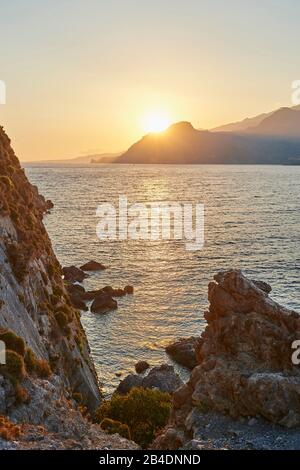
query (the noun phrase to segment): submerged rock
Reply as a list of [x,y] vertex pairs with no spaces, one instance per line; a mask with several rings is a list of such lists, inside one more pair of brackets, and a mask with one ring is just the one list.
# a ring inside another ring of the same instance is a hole
[[109,294],[102,291],[97,294],[91,306],[91,312],[96,313],[104,313],[111,310],[117,309],[118,307],[117,301],[112,298]]
[[141,360],[135,364],[135,369],[136,373],[140,374],[142,373],[150,367],[149,363],[146,361]]
[[126,295],[126,293],[123,289],[119,288],[116,288],[116,289],[111,286],[106,286],[100,290],[102,290],[104,292],[113,297],[121,297]]
[[85,279],[89,276],[86,274],[80,269],[75,266],[72,266],[68,267],[64,267],[62,271],[63,271],[63,273],[65,281],[72,282],[70,283],[81,282]]
[[103,264],[92,260],[88,262],[81,266],[80,267],[81,270],[86,271],[96,271],[105,270],[106,268]]
[[134,287],[130,285],[126,285],[128,286],[125,286],[124,290],[126,294],[132,295],[134,292]]
[[168,355],[177,363],[191,370],[197,365],[196,350],[200,343],[200,337],[191,337],[189,338],[181,338],[173,343],[169,344],[165,349]]

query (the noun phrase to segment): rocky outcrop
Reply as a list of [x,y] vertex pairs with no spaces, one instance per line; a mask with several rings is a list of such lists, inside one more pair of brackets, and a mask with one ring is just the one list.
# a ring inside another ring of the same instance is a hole
[[144,372],[150,367],[149,363],[146,361],[140,360],[142,361],[138,361],[135,365],[135,370],[137,374],[140,374]]
[[165,349],[167,354],[177,363],[191,370],[196,367],[197,363],[196,351],[200,343],[200,337],[191,337],[189,338],[181,338],[173,343],[167,345]]
[[[85,405],[92,410],[100,403],[100,394],[95,370],[89,354],[89,347],[80,320],[79,314],[72,306],[62,279],[62,270],[53,252],[50,241],[43,224],[43,215],[51,206],[28,181],[10,145],[10,141],[1,127],[0,132],[0,328],[12,332],[24,342],[24,350],[21,355],[14,352],[9,356],[22,365],[26,351],[27,356],[41,362],[46,371],[50,368],[53,380],[58,380],[60,393],[80,394]],[[20,419],[24,416],[30,422],[36,419],[37,408],[23,405],[22,411],[13,390],[9,390],[0,384],[0,408],[9,416],[14,416]],[[36,373],[31,371],[27,367],[19,383],[28,395],[28,401],[33,400],[35,393]],[[0,366],[0,376],[6,373],[9,367]],[[42,401],[39,407],[43,410],[44,405]],[[41,383],[38,388],[44,388]]]
[[[175,392],[170,429],[190,434],[198,432],[193,423],[193,417],[202,411],[226,415],[235,419],[246,417],[259,417],[273,423],[287,427],[300,426],[300,368],[292,364],[292,342],[300,338],[300,318],[298,313],[281,306],[269,297],[270,287],[265,283],[249,280],[237,269],[217,274],[209,285],[208,294],[210,306],[205,315],[208,324],[202,335],[197,350],[198,365],[193,370],[189,381]],[[155,444],[165,445],[167,436],[165,432]]]
[[105,313],[111,310],[117,309],[119,307],[118,306],[117,302],[113,299],[111,295],[103,291],[100,291],[96,296],[91,306],[91,312],[94,313]]
[[115,393],[123,394],[127,394],[131,389],[135,387],[150,388],[155,388],[163,392],[174,393],[177,389],[183,385],[183,383],[178,374],[175,373],[173,366],[166,364],[161,364],[163,365],[152,368],[149,372],[145,377],[141,376],[142,375],[131,374],[126,377],[120,383]]
[[61,270],[64,276],[65,281],[71,282],[72,283],[79,282],[83,282],[84,279],[88,277],[88,276],[84,271],[79,268],[75,266],[68,266],[70,267],[65,267]]
[[[16,449],[27,449],[64,450],[103,449],[107,448],[114,449],[138,449],[137,445],[133,442],[116,435],[109,435],[104,432],[99,425],[93,424],[84,415],[84,409],[77,404],[72,395],[67,393],[59,377],[54,375],[50,380],[35,380],[25,379],[29,383],[25,385],[31,396],[30,403],[21,404],[12,411],[3,423],[0,417],[0,450],[7,449],[11,450]],[[0,380],[1,386],[12,387],[8,380],[4,385]],[[0,414],[8,415],[5,410],[1,410]],[[20,423],[18,426],[12,423]]]
[[110,286],[106,286],[100,289],[91,291],[86,291],[84,287],[78,283],[74,283],[66,282],[66,288],[68,293],[71,301],[74,307],[84,311],[89,310],[85,303],[92,301],[91,310],[94,313],[105,313],[111,310],[115,310],[118,306],[117,301],[113,298],[123,297],[130,294],[133,294],[133,286],[126,286],[124,289],[120,288],[114,288]]
[[104,270],[107,268],[101,263],[97,262],[93,260],[90,261],[81,266],[80,267],[81,270],[86,271],[99,271]]

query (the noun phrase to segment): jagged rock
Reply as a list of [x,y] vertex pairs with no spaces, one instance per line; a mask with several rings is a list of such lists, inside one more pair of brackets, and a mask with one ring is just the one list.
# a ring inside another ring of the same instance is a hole
[[174,367],[167,364],[161,364],[163,365],[152,368],[149,372],[145,377],[138,375],[131,374],[121,381],[115,393],[125,394],[129,392],[133,387],[156,388],[163,392],[174,393],[175,389],[176,390],[183,385],[183,383],[178,374],[175,374]]
[[102,291],[97,294],[91,306],[91,312],[96,313],[104,313],[108,311],[113,310],[118,308],[118,304],[117,303],[108,293]]
[[112,297],[121,297],[126,295],[126,293],[123,289],[119,288],[116,289],[110,286],[105,286],[105,287],[101,289],[101,290]]
[[106,268],[103,264],[92,260],[88,262],[81,266],[80,267],[81,270],[86,271],[96,271],[105,270]]
[[[115,289],[110,286],[106,286],[101,289],[90,291],[85,291],[84,287],[78,284],[68,284],[67,289],[71,301],[75,308],[86,311],[88,309],[85,303],[89,301],[93,301],[98,298],[97,302],[94,304],[93,311],[99,310],[104,311],[109,310],[117,308],[117,304],[111,297],[122,297],[126,295],[125,290],[120,288]],[[104,302],[103,309],[97,307]]]
[[124,395],[128,393],[132,388],[138,387],[142,387],[143,385],[143,379],[140,375],[130,374],[122,380],[116,390],[116,393]]
[[62,271],[63,271],[63,273],[65,281],[67,281],[73,283],[77,282],[81,282],[87,277],[89,277],[83,271],[75,266],[72,266],[68,267],[64,267]]
[[142,373],[150,367],[149,363],[146,361],[141,360],[135,364],[135,369],[136,373],[140,374]]
[[300,337],[300,318],[298,313],[281,306],[269,298],[265,283],[250,281],[237,269],[216,274],[215,281],[209,284],[209,311],[205,314],[208,324],[202,336],[198,352],[198,366],[193,370],[189,383],[192,406],[228,414],[233,417],[260,415],[272,422],[287,426],[300,425],[300,369],[292,365],[292,342]]
[[191,370],[197,365],[196,350],[200,343],[200,337],[191,337],[189,338],[181,338],[173,343],[169,344],[165,349],[167,353],[174,361],[183,366]]
[[259,280],[252,280],[252,281],[257,287],[263,291],[268,294],[272,291],[272,287],[267,283],[263,281]]
[[11,402],[11,390],[0,379],[0,396],[4,390],[5,407],[3,412],[12,423],[21,423],[21,435],[14,438],[12,447],[8,447],[8,442],[0,438],[0,450],[9,448],[18,449],[93,449],[108,447],[112,449],[138,449],[136,444],[117,435],[111,436],[102,431],[100,425],[93,424],[85,418],[77,408],[76,402],[72,405],[71,396],[66,392],[63,381],[57,376],[53,375],[49,380],[31,379],[27,378],[22,385],[30,397],[30,402],[14,406]]
[[78,284],[68,284],[66,287],[68,293],[71,301],[74,307],[78,309],[83,311],[87,311],[88,309],[85,303],[85,302],[87,295],[86,291],[85,291],[84,287]]

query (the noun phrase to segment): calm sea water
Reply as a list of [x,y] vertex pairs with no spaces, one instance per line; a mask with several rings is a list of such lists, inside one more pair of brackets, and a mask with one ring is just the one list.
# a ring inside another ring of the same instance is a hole
[[[87,333],[99,378],[105,393],[111,393],[120,380],[115,373],[125,374],[132,371],[137,360],[144,359],[155,365],[168,360],[163,347],[174,338],[198,334],[206,327],[203,312],[207,306],[207,286],[213,275],[222,269],[241,268],[251,277],[267,281],[273,286],[273,298],[287,306],[299,310],[300,224],[299,207],[300,185],[300,167],[262,166],[226,166],[106,165],[82,167],[66,167],[26,168],[30,181],[38,186],[41,192],[55,203],[54,211],[44,219],[55,250],[62,265],[80,265],[93,258],[108,266],[107,270],[90,276],[85,282],[85,288],[94,289],[109,285],[119,288],[131,283],[135,288],[135,294],[118,300],[119,310],[103,315],[95,315],[89,312],[82,313],[82,321]],[[103,202],[116,203],[120,194],[127,196],[130,203],[160,201],[201,202],[205,204],[205,248],[201,251],[189,252],[182,241],[133,242],[100,242],[96,235],[96,207]],[[186,376],[186,371],[180,370],[181,375]]]

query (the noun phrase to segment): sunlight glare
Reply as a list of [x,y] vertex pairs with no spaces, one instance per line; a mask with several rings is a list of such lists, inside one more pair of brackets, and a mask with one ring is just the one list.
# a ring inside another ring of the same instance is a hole
[[158,111],[153,111],[153,112],[146,114],[143,119],[143,128],[146,133],[157,133],[165,131],[171,124],[171,121],[169,117],[166,113]]

